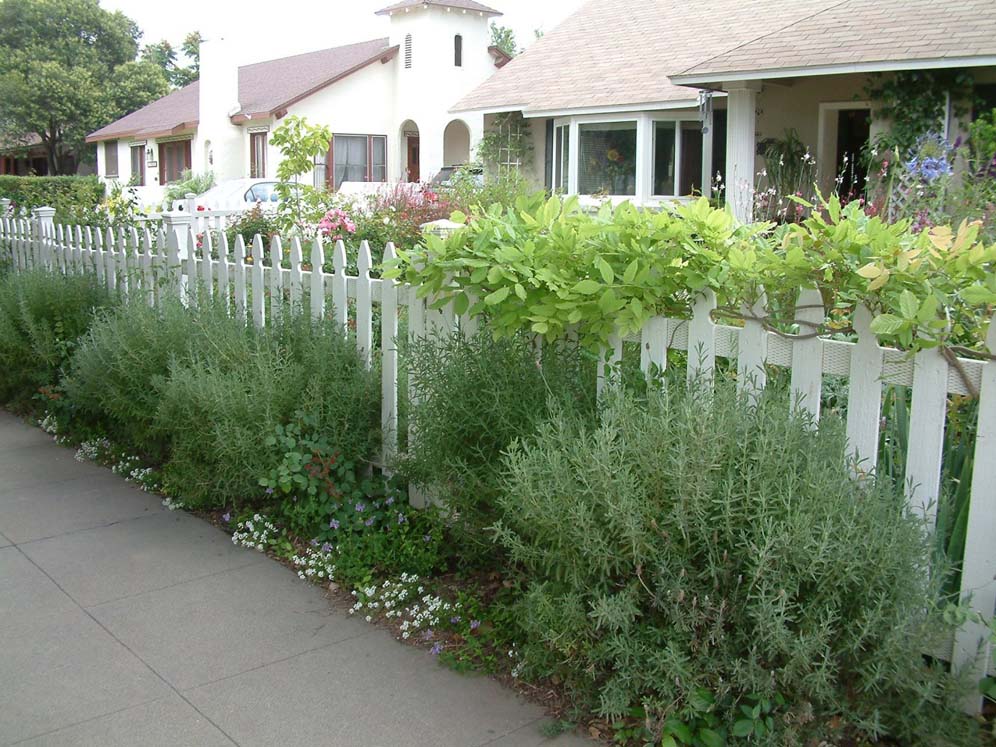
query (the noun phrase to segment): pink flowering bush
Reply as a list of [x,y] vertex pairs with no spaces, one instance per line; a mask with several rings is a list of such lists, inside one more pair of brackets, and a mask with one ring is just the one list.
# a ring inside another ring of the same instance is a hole
[[349,216],[346,211],[340,208],[333,208],[328,210],[318,224],[318,230],[323,236],[335,241],[341,240],[346,238],[346,234],[355,234],[357,229],[355,222]]

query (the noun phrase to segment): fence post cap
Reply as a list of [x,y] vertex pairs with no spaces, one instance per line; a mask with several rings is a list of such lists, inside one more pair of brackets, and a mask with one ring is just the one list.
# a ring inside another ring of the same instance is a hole
[[185,193],[184,198],[188,200],[196,199],[197,195],[197,194],[192,192],[189,192]]
[[193,220],[193,216],[189,213],[184,211],[169,211],[162,214],[165,224],[172,227],[192,224]]
[[444,238],[455,231],[464,227],[464,225],[447,219],[440,219],[422,224],[420,227],[423,233],[431,233]]
[[57,210],[53,207],[43,206],[41,207],[34,208],[32,212],[35,217],[40,218],[53,218]]
[[7,208],[11,203],[13,201],[9,198],[0,198],[0,204],[3,208]]

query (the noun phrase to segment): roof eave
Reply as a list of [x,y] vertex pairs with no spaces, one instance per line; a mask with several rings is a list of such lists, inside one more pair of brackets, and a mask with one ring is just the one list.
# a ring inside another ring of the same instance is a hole
[[726,82],[812,76],[819,76],[884,72],[896,72],[909,70],[996,66],[996,55],[930,58],[913,60],[872,61],[867,62],[817,66],[802,66],[722,72],[718,71],[695,73],[685,73],[669,76],[669,81],[676,85],[708,88],[721,86]]
[[491,105],[464,108],[458,107],[448,110],[451,114],[468,113],[493,114],[521,111],[524,118],[555,118],[559,117],[603,114],[608,115],[664,110],[697,108],[698,98],[677,100],[569,107],[547,108],[542,109],[534,108],[527,104]]
[[153,130],[149,128],[139,129],[132,129],[101,134],[100,130],[87,136],[85,142],[90,143],[139,137],[147,139],[151,138],[170,137],[194,131],[200,122],[196,120],[183,122],[163,130]]
[[504,16],[502,12],[493,9],[485,10],[462,8],[448,5],[444,3],[424,3],[396,9],[385,8],[375,12],[375,15],[382,16],[391,16],[397,13],[406,13],[410,12],[414,9],[426,9],[433,6],[443,8],[449,11],[458,11],[464,14],[478,14],[482,16],[491,18]]

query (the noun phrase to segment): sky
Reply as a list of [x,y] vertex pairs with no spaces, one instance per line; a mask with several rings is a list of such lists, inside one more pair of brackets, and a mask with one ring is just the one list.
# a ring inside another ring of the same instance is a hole
[[[391,4],[392,0],[195,0],[172,0],[166,4],[147,0],[100,0],[100,5],[109,10],[120,10],[135,21],[144,32],[140,45],[167,39],[178,49],[185,33],[197,29],[206,37],[221,33],[242,47],[240,64],[263,60],[386,36],[389,22],[386,17],[375,16],[374,11]],[[583,0],[494,0],[488,4],[505,14],[495,21],[513,29],[520,48],[533,41],[535,29],[549,30],[582,4]]]

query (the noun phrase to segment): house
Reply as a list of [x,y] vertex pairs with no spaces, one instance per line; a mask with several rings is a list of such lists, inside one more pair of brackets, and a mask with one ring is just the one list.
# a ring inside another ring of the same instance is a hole
[[201,45],[200,79],[92,133],[86,140],[98,144],[98,174],[106,180],[159,188],[179,179],[183,171],[213,172],[217,181],[246,177],[274,178],[280,155],[269,139],[285,116],[296,115],[331,128],[335,137],[326,158],[317,160],[312,176],[315,184],[337,188],[344,182],[418,181],[431,179],[442,167],[466,163],[483,132],[483,114],[450,115],[452,103],[487,77],[509,58],[490,44],[489,20],[501,13],[474,0],[404,0],[377,12],[389,20],[387,37],[241,66],[237,65],[237,52],[223,39],[208,40]]
[[[750,218],[756,180],[765,163],[758,153],[759,142],[794,130],[817,162],[820,187],[831,189],[846,157],[853,164],[864,144],[889,125],[867,92],[874,75],[917,70],[971,70],[977,95],[996,105],[996,4],[990,0],[963,0],[956,4],[924,0],[811,0],[715,0],[692,2],[673,0],[592,0],[458,102],[452,111],[462,116],[485,113],[487,128],[501,113],[518,112],[529,122],[535,157],[530,175],[536,183],[574,195],[610,195],[646,204],[696,193],[709,195],[719,173],[729,203],[740,218]],[[941,127],[947,135],[959,129],[957,102],[949,96]]]

